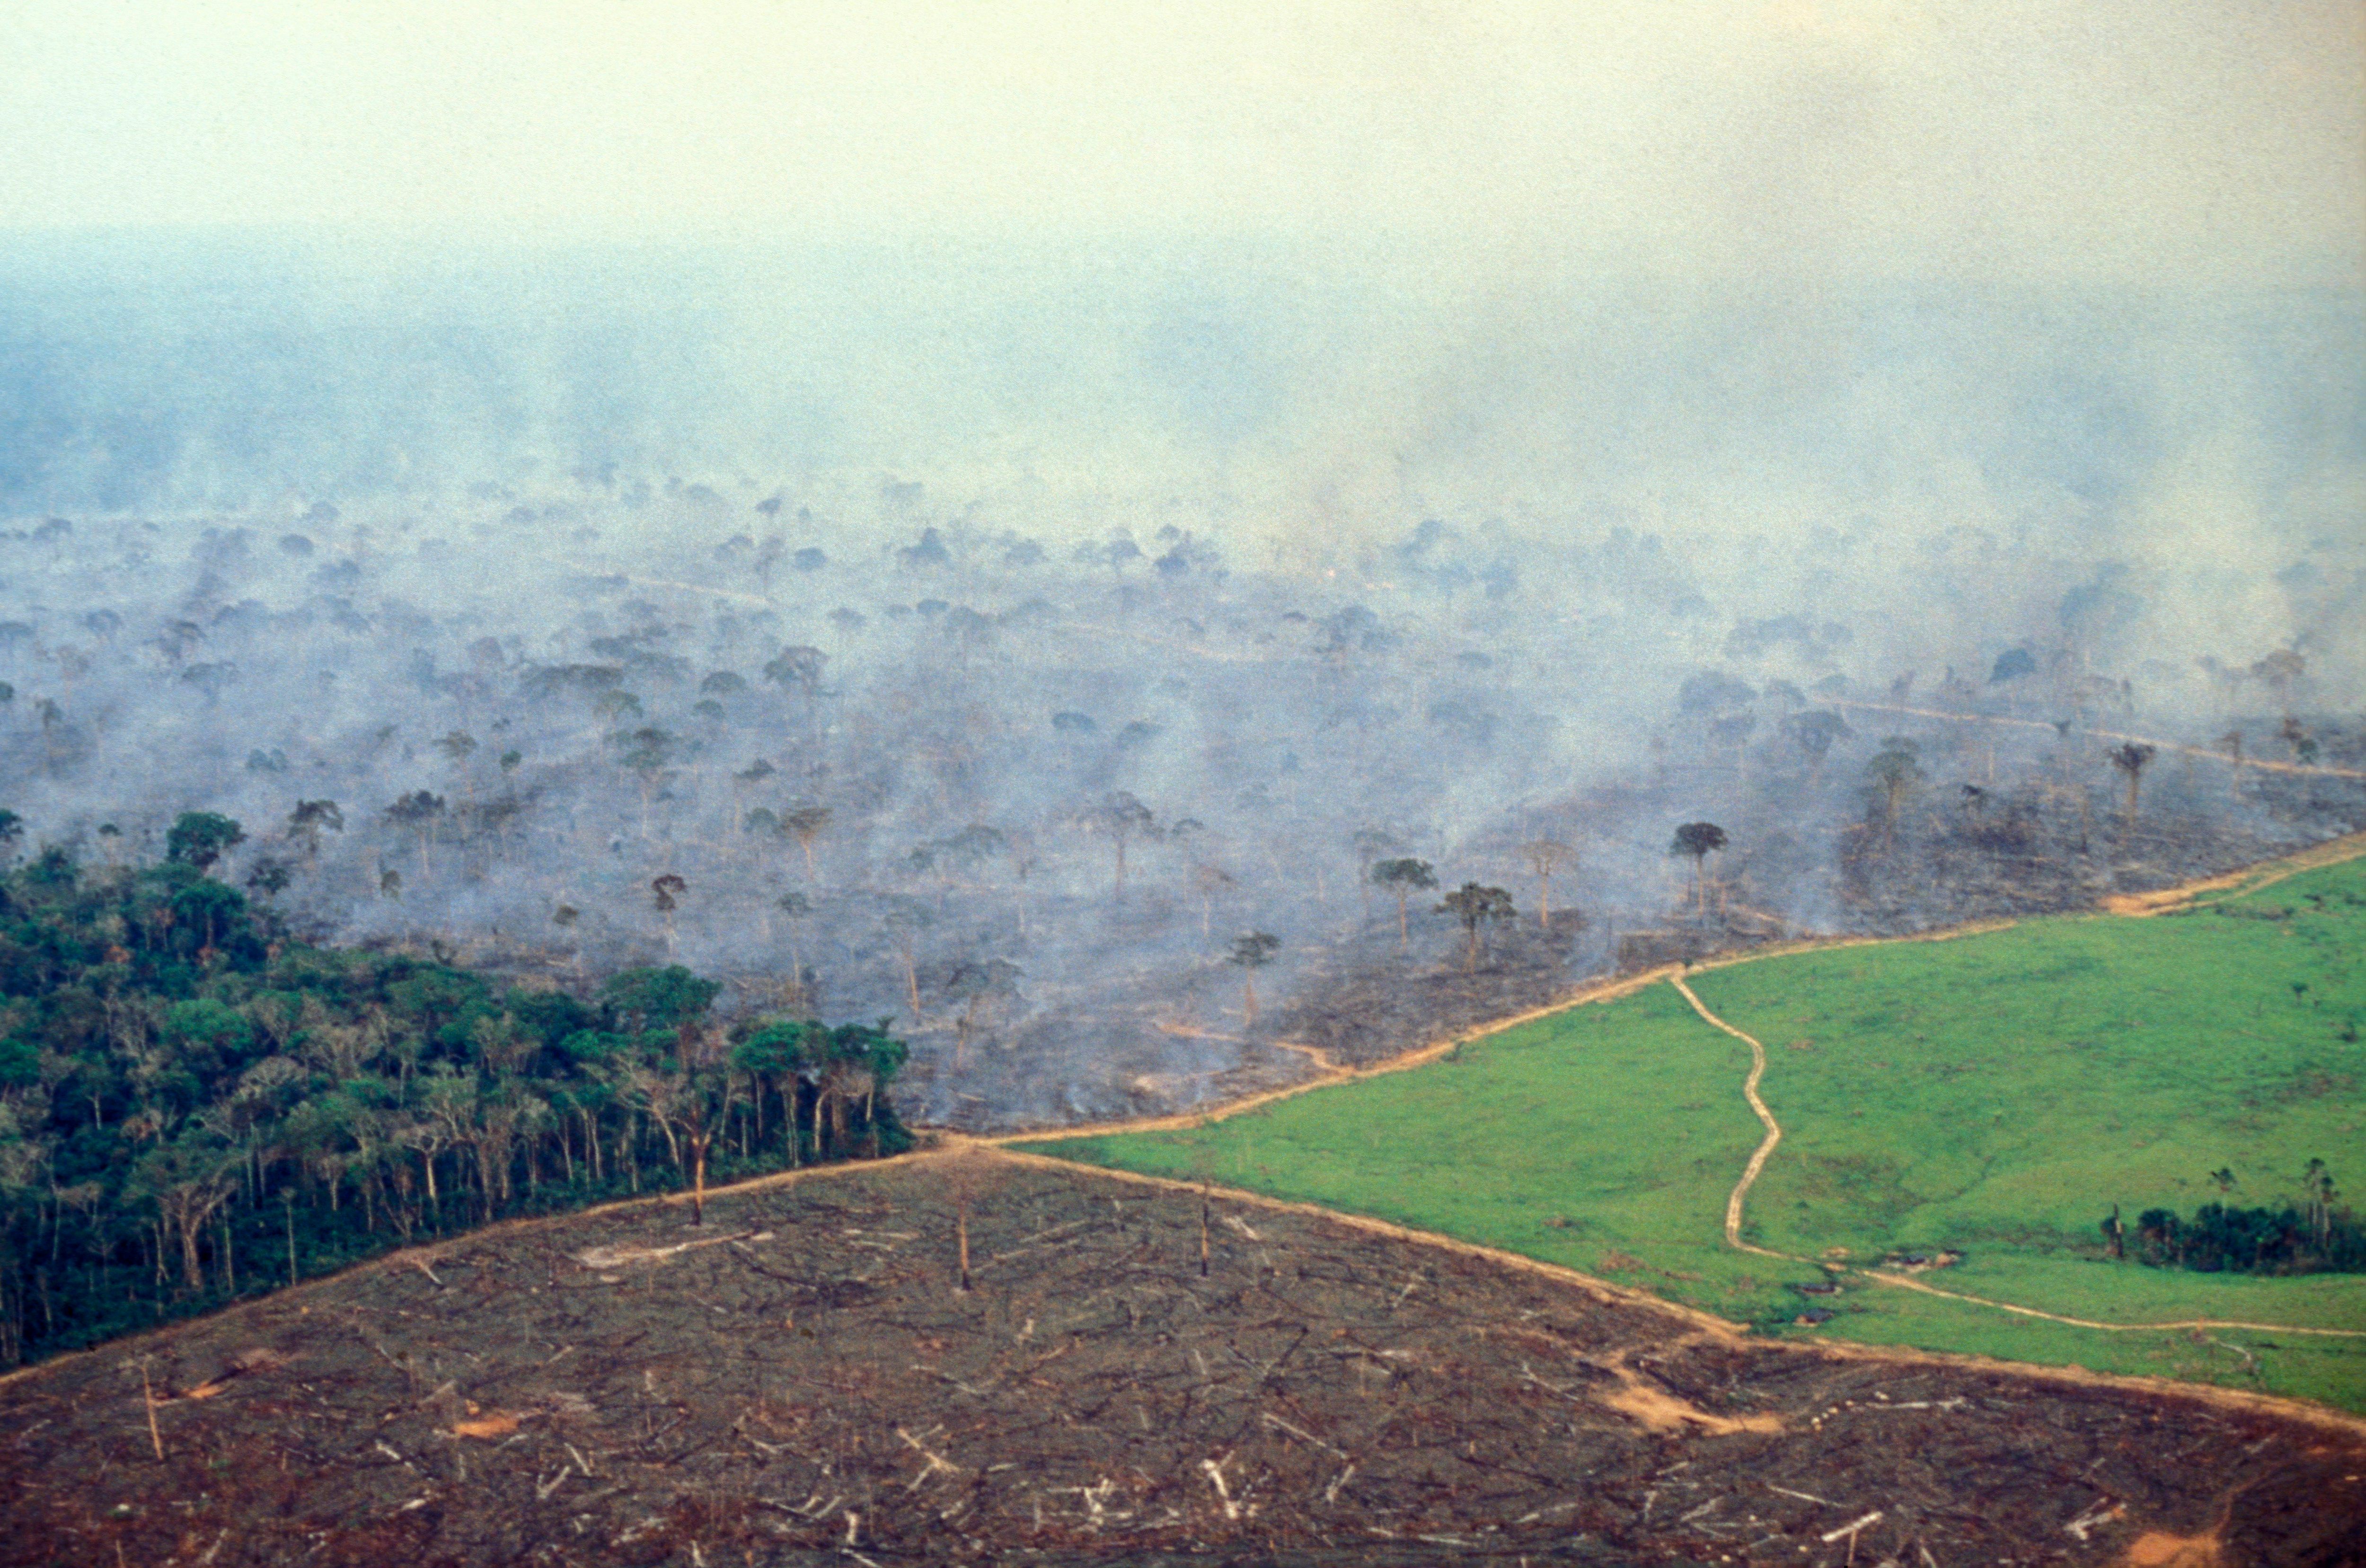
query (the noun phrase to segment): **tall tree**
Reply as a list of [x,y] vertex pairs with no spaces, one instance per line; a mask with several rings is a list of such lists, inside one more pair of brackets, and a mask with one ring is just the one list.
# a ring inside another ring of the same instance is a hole
[[654,795],[664,780],[678,744],[678,737],[656,726],[645,726],[611,738],[617,750],[619,763],[634,775],[640,795],[642,836],[645,840],[651,835],[650,814]]
[[804,855],[809,878],[818,878],[815,866],[813,845],[832,821],[832,811],[827,807],[809,805],[796,807],[781,815],[777,821],[797,842]]
[[1814,709],[1788,716],[1782,726],[1808,761],[1810,785],[1818,782],[1826,759],[1836,741],[1849,738],[1853,732],[1838,713],[1828,709]]
[[479,748],[479,743],[465,730],[455,729],[434,742],[435,747],[449,760],[460,779],[464,800],[473,800],[473,776],[468,766],[469,759]]
[[828,658],[822,650],[809,646],[797,646],[785,649],[762,667],[762,675],[785,691],[795,690],[801,694],[808,713],[809,726],[816,730],[817,739],[819,687]]
[[2128,740],[2107,753],[2112,763],[2125,775],[2127,787],[2126,819],[2132,826],[2136,819],[2141,775],[2157,754],[2155,746]]
[[1255,972],[1271,963],[1280,944],[1279,938],[1269,933],[1254,931],[1234,939],[1227,961],[1243,970],[1245,987],[1245,1022],[1253,1025],[1256,1016],[1256,998],[1254,981]]
[[1115,859],[1115,888],[1121,893],[1126,876],[1128,845],[1133,839],[1156,837],[1159,829],[1153,812],[1130,792],[1119,791],[1108,795],[1101,802],[1079,815],[1078,821],[1087,830],[1107,836],[1113,848]]
[[1521,846],[1521,852],[1539,883],[1538,917],[1540,930],[1549,930],[1549,886],[1551,878],[1558,868],[1573,858],[1576,852],[1566,842],[1547,837],[1531,840]]
[[299,799],[287,818],[287,835],[302,845],[304,858],[308,865],[317,861],[322,832],[328,831],[343,832],[344,821],[336,802],[329,799],[311,800]]
[[1437,912],[1454,914],[1465,927],[1468,939],[1466,953],[1466,972],[1474,972],[1480,953],[1482,933],[1486,925],[1515,918],[1515,910],[1511,895],[1504,889],[1469,882],[1445,897],[1437,907]]
[[1885,853],[1894,847],[1895,833],[1904,800],[1926,777],[1919,764],[1919,746],[1907,737],[1892,736],[1885,739],[1880,751],[1867,763],[1866,775],[1872,782],[1883,806]]
[[1724,849],[1729,841],[1725,830],[1715,823],[1700,821],[1682,824],[1675,829],[1671,844],[1670,854],[1692,857],[1696,870],[1696,910],[1706,916],[1705,865],[1707,857]]
[[446,803],[444,798],[422,788],[400,797],[387,808],[388,818],[417,834],[422,879],[432,875],[431,841],[436,822],[445,814]]
[[1400,916],[1400,940],[1401,953],[1409,943],[1408,900],[1414,892],[1433,889],[1438,886],[1432,864],[1417,858],[1403,857],[1375,862],[1369,872],[1370,883],[1391,891],[1398,902]]
[[654,908],[663,926],[668,954],[670,959],[676,949],[676,933],[675,918],[680,901],[688,892],[687,881],[677,874],[665,873],[651,881],[650,886]]
[[964,1067],[967,1045],[979,1021],[996,1007],[1017,998],[1020,969],[1004,960],[989,957],[958,962],[946,977],[945,995],[960,1008],[955,1016],[956,1053],[955,1068]]
[[204,1290],[199,1243],[208,1220],[240,1190],[242,1161],[242,1154],[217,1134],[194,1126],[152,1148],[136,1162],[130,1179],[131,1190],[153,1203],[162,1227],[179,1241],[185,1284],[192,1295]]
[[801,931],[804,919],[813,912],[813,906],[806,895],[792,889],[774,899],[772,907],[781,911],[790,926],[794,970],[800,993],[805,987],[805,966],[802,960]]

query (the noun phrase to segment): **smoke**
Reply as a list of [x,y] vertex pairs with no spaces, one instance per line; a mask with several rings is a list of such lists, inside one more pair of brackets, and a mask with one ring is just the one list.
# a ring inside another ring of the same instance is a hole
[[[141,240],[20,246],[1,295],[0,802],[88,862],[155,854],[175,812],[213,808],[247,825],[231,877],[284,863],[290,918],[334,940],[437,942],[563,980],[674,958],[732,980],[738,1004],[896,1018],[914,1037],[922,1116],[1052,1121],[1196,1098],[1256,1051],[1232,939],[1266,931],[1282,943],[1258,985],[1270,1010],[1395,949],[1393,898],[1363,884],[1372,860],[1404,855],[1533,899],[1519,845],[1549,836],[1575,847],[1552,898],[1587,922],[1549,961],[1572,981],[1691,891],[1667,840],[1679,820],[1723,823],[1735,897],[1792,928],[1848,929],[1888,919],[1847,887],[1847,846],[1868,820],[1863,768],[1887,732],[1921,737],[1933,802],[1962,782],[2069,779],[2108,802],[2112,777],[2053,719],[2191,740],[2359,703],[2366,325],[2354,292],[1774,282],[1726,291],[1523,262],[1485,280],[1420,247],[1350,259],[1294,245],[841,246],[355,253],[316,244]],[[2288,809],[2236,804],[2191,768],[2153,784],[2160,812],[2285,842],[2355,818],[2355,790]],[[1983,731],[1871,710],[1813,767],[1790,721],[1845,701],[1992,710],[2022,723]],[[1460,933],[1422,899],[1411,968],[1452,964]],[[308,840],[289,814],[334,800],[344,827]],[[2299,656],[2296,681],[2240,675],[2279,649]],[[805,840],[778,825],[801,807],[830,814]],[[1990,681],[2017,650],[2034,674]]]

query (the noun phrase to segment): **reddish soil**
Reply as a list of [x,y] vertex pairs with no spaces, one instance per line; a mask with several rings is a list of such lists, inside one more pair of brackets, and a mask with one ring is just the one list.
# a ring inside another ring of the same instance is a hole
[[[1693,1562],[2101,1564],[2201,1540],[2226,1564],[2352,1562],[2366,1530],[2366,1441],[2358,1424],[1997,1369],[1752,1344],[1584,1284],[1306,1213],[1217,1200],[1201,1275],[1201,1201],[1191,1192],[973,1154],[839,1171],[716,1197],[704,1233],[663,1203],[507,1228],[373,1265],[227,1314],[29,1370],[0,1384],[0,1562],[138,1564],[1131,1562],[1346,1563]],[[963,1201],[975,1288],[956,1290]]]

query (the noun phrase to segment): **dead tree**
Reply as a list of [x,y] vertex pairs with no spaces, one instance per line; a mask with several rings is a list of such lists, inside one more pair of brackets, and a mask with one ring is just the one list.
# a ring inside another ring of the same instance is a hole
[[1549,886],[1552,875],[1559,867],[1574,857],[1576,852],[1566,842],[1544,837],[1522,845],[1522,853],[1539,883],[1538,916],[1540,929],[1549,931]]

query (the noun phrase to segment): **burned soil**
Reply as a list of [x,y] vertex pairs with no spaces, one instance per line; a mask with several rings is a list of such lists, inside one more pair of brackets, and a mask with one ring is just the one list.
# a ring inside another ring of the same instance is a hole
[[1746,1338],[1580,1281],[1321,1215],[974,1153],[943,1154],[748,1189],[718,1198],[703,1230],[662,1202],[505,1228],[374,1264],[220,1316],[28,1371],[0,1385],[0,1562],[31,1563],[876,1563],[965,1560],[1401,1563],[1454,1562],[2114,1562],[2175,1537],[2210,1543],[2226,1563],[2340,1562],[2366,1528],[2366,1442],[2350,1425],[2165,1392]]

